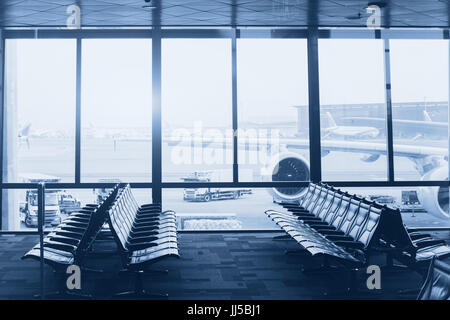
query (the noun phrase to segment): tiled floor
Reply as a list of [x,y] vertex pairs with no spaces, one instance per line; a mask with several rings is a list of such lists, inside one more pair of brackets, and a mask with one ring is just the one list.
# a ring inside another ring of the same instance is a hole
[[[346,293],[348,274],[342,271],[324,274],[306,274],[302,272],[302,266],[308,268],[318,263],[304,254],[285,254],[285,249],[292,250],[298,249],[298,245],[292,241],[274,241],[272,237],[280,234],[270,232],[260,233],[243,233],[180,233],[179,237],[180,259],[169,258],[153,265],[153,269],[169,269],[169,274],[154,273],[145,276],[144,287],[153,292],[168,293],[170,299],[323,299],[331,298],[346,299],[413,299],[417,293],[399,294],[398,290],[419,289],[422,282],[421,276],[409,271],[390,274],[382,272],[381,279],[382,289],[369,291],[366,286],[367,273],[362,269],[358,278],[359,291],[353,294]],[[40,291],[39,262],[32,260],[20,260],[21,256],[38,241],[38,236],[22,235],[1,235],[0,240],[0,299],[30,299]],[[82,271],[82,291],[93,295],[97,298],[110,298],[113,292],[131,289],[133,285],[130,275],[117,276],[121,265],[119,256],[92,255],[86,262],[87,266],[106,271],[100,274]],[[45,266],[45,287],[47,293],[57,288],[56,278],[50,267]],[[114,243],[96,243],[94,250],[98,252],[114,249]]]

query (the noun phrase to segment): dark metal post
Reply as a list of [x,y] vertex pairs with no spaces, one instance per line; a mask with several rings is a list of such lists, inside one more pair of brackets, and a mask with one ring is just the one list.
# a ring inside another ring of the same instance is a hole
[[233,28],[232,37],[231,42],[232,40],[232,118],[233,140],[233,183],[239,183],[238,157],[238,122],[237,89],[237,32],[236,28]]
[[81,89],[82,83],[81,79],[82,61],[82,39],[78,37],[76,41],[76,108],[75,145],[75,183],[79,185],[81,178],[80,179],[81,174]]
[[385,73],[385,78],[386,100],[386,132],[387,154],[387,177],[389,182],[395,182],[394,167],[394,159],[393,140],[392,107],[391,86],[390,63],[390,52],[389,39],[385,38],[384,41],[384,51]]
[[[3,146],[4,133],[3,135],[4,126],[5,98],[5,94],[4,89],[6,81],[5,80],[5,71],[4,73],[5,65],[5,41],[4,36],[3,29],[0,28],[0,184],[4,183],[3,182],[3,178],[4,154],[3,150],[4,144]],[[3,210],[3,188],[0,188],[0,211],[1,209],[0,218],[0,230],[2,230]]]
[[318,44],[318,27],[310,27],[308,30],[308,41],[307,45],[308,57],[308,85],[309,107],[309,139],[310,161],[311,181],[316,182],[316,183],[321,181],[321,142],[320,119],[320,107],[319,84],[319,67]]
[[161,186],[162,180],[162,130],[161,107],[161,40],[160,9],[159,2],[156,2],[157,9],[153,10],[152,19],[153,26],[152,35],[152,197],[153,203],[162,203],[162,190]]
[[44,232],[45,210],[45,184],[41,182],[38,186],[38,231],[40,239],[40,281],[41,299],[45,299],[44,263]]

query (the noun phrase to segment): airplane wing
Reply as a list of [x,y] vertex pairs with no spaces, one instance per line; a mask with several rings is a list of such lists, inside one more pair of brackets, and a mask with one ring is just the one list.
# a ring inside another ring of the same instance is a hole
[[[334,140],[321,140],[321,147],[323,151],[330,151],[375,154],[385,155],[388,151],[385,143]],[[394,152],[396,156],[415,158],[421,158],[429,156],[447,156],[447,152],[446,148],[412,145],[402,145],[396,144],[394,147]],[[165,140],[167,144],[173,146],[177,145],[182,146],[200,146],[212,148],[232,147],[232,139],[216,138],[209,141],[205,139],[195,137],[191,137],[181,142],[178,137],[169,137]],[[309,149],[309,140],[305,139],[280,137],[274,140],[288,149]],[[257,149],[269,145],[271,141],[268,138],[267,143],[257,139],[243,139],[246,141],[239,141],[239,149]]]
[[[448,160],[448,152],[446,148],[401,144],[394,145],[394,155],[398,157],[406,157],[415,163],[418,170],[422,174],[442,164],[441,160]],[[322,156],[326,156],[332,152],[341,152],[360,153],[365,155],[361,160],[367,162],[372,162],[377,160],[379,156],[387,154],[387,148],[385,143],[355,141],[333,140],[322,140],[321,143]],[[279,137],[272,141],[268,139],[262,142],[261,140],[250,138],[246,138],[239,142],[238,148],[246,150],[259,150],[263,149],[270,150],[271,154],[275,154],[284,150],[305,150],[309,149],[309,139],[304,139]],[[215,137],[208,140],[201,137],[167,137],[164,142],[171,146],[200,147],[222,149],[232,148],[232,138]]]
[[[332,140],[321,140],[321,146],[322,150],[330,152],[333,151],[359,153],[375,154],[384,155],[387,153],[387,149],[386,144],[373,142],[344,141]],[[394,152],[395,156],[398,156],[412,158],[421,158],[429,156],[447,156],[447,150],[443,148],[412,145],[400,145],[396,144],[394,147]],[[287,149],[305,149],[309,148],[309,140],[289,139],[280,139],[280,142],[286,145]]]

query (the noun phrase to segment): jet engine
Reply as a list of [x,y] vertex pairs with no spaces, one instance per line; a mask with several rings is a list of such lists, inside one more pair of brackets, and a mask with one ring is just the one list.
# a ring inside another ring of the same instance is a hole
[[[418,193],[418,197],[421,203],[424,208],[429,214],[441,219],[450,219],[449,210],[449,187],[444,187],[434,186],[432,187],[423,187],[419,188]],[[438,181],[439,180],[448,180],[448,170],[446,166],[442,166],[434,169],[426,173],[422,178],[422,180]]]
[[[310,181],[310,170],[308,161],[298,154],[292,153],[288,153],[276,157],[267,173],[269,179],[274,182],[283,181],[283,182],[288,181]],[[307,187],[273,187],[269,191],[275,200],[296,200],[303,196],[307,189]]]
[[[310,171],[309,162],[299,154],[293,153],[287,153],[276,157],[269,168],[266,173],[267,178],[273,182],[282,181],[310,181]],[[424,208],[429,214],[441,219],[450,219],[449,208],[449,187],[420,187],[418,190],[418,196],[421,203]],[[274,200],[283,201],[297,200],[305,194],[307,189],[306,187],[275,187],[269,189],[269,193],[273,196]],[[423,175],[422,180],[435,181],[444,180],[448,180],[448,170],[446,166],[441,166],[430,171]]]

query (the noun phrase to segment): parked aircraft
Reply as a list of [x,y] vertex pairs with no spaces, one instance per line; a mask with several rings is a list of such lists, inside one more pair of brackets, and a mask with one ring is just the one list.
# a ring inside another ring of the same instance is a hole
[[321,123],[322,131],[322,138],[330,137],[334,137],[348,139],[348,138],[355,139],[375,138],[379,135],[379,131],[377,128],[369,126],[353,126],[355,125],[347,126],[337,125],[330,112],[326,112],[325,117],[324,116]]
[[31,125],[30,123],[29,123],[19,130],[18,136],[19,140],[19,144],[26,143],[29,150],[30,146],[29,137]]
[[[268,180],[275,181],[308,181],[310,177],[310,169],[309,162],[295,150],[309,150],[309,140],[292,137],[279,137],[277,149],[282,151],[272,154],[275,148],[271,147],[270,161],[266,170]],[[402,145],[396,144],[394,150],[394,156],[407,158],[413,162],[423,180],[436,181],[448,180],[448,153],[446,148],[415,145]],[[364,154],[361,160],[367,162],[374,162],[381,156],[387,154],[387,148],[385,143],[325,139],[321,141],[322,158],[333,152],[347,152]],[[450,219],[448,210],[449,196],[447,187],[421,187],[418,194],[423,206],[430,214],[442,219]],[[225,137],[221,139],[217,137],[208,141],[201,137],[191,137],[187,139],[173,136],[171,140],[166,140],[170,146],[200,146],[206,148],[232,148],[232,141]],[[300,198],[305,191],[305,187],[291,188],[280,188],[276,187],[269,190],[276,200],[294,200]],[[263,143],[257,139],[248,138],[239,142],[238,148],[246,150],[258,150],[267,148],[267,140]]]
[[[413,137],[416,139],[420,137],[431,137],[436,138],[448,136],[448,122],[440,122],[432,121],[430,116],[425,109],[423,112],[424,121],[416,120],[393,119],[393,126],[394,134],[397,135],[409,137]],[[386,122],[386,118],[368,117],[343,117],[341,120],[347,124],[356,125],[371,126],[378,129],[381,132],[385,132]]]

